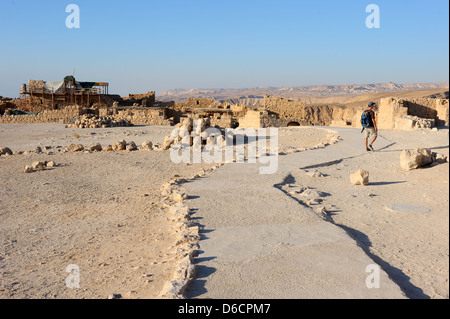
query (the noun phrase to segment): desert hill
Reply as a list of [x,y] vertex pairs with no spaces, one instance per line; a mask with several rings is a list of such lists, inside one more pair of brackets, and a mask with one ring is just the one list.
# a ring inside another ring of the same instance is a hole
[[181,102],[189,98],[207,98],[216,100],[219,103],[228,102],[232,104],[255,105],[260,103],[261,105],[265,94],[276,96],[302,101],[308,104],[323,105],[341,105],[352,106],[361,104],[371,100],[377,100],[384,97],[394,96],[402,98],[415,98],[428,96],[433,97],[448,98],[449,82],[427,83],[397,84],[389,82],[387,83],[358,85],[360,84],[338,85],[304,86],[298,87],[283,87],[279,88],[271,87],[247,88],[243,89],[192,89],[188,90],[180,89],[176,89],[162,92],[157,96],[157,100]]

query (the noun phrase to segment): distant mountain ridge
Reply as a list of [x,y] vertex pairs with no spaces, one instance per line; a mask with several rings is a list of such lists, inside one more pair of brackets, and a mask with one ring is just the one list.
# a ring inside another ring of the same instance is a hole
[[180,102],[184,101],[188,98],[206,98],[213,99],[219,102],[229,101],[236,104],[254,104],[262,99],[266,94],[293,99],[302,99],[306,97],[318,97],[322,98],[331,97],[349,97],[373,93],[396,92],[400,91],[419,90],[442,89],[449,88],[449,82],[421,83],[413,83],[401,84],[390,82],[385,83],[371,84],[322,85],[310,86],[284,87],[268,87],[229,89],[175,89],[161,92],[156,98],[160,101],[171,101]]

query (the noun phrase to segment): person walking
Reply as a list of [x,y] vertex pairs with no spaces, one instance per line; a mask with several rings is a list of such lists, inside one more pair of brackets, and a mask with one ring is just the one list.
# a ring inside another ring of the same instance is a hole
[[[377,124],[375,116],[374,107],[375,109],[376,103],[371,101],[368,105],[368,107],[363,113],[361,120],[362,125],[365,136],[364,140],[366,151],[373,151],[373,144],[376,140],[378,136],[378,131]],[[368,142],[369,139],[371,135],[373,137],[369,145]]]

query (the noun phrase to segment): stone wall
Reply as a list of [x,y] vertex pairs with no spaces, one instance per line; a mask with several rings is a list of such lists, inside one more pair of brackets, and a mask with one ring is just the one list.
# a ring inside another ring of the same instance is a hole
[[98,111],[100,116],[114,116],[125,119],[134,125],[152,125],[169,126],[173,125],[173,119],[167,117],[165,109],[146,109],[142,108],[134,109],[132,108],[124,110],[112,108],[103,108]]
[[239,128],[253,128],[257,129],[257,128],[280,127],[287,127],[292,122],[291,119],[280,119],[275,114],[271,114],[267,111],[253,110],[248,110],[244,117],[238,119],[239,123]]
[[291,122],[295,122],[301,125],[317,125],[326,126],[330,124],[333,119],[333,107],[325,105],[323,106],[317,106],[307,105],[303,102],[294,101],[279,97],[266,95],[264,99],[264,109],[270,113],[275,114],[279,120],[290,120]]
[[234,117],[230,114],[222,113],[215,113],[210,118],[210,126],[214,127],[227,128],[235,128],[235,122]]
[[82,108],[79,106],[71,106],[63,109],[57,110],[47,110],[40,112],[37,114],[15,115],[7,115],[7,113],[0,117],[0,124],[18,124],[41,123],[72,123],[74,118],[87,113],[87,110]]
[[262,127],[263,123],[262,122],[262,113],[264,113],[260,111],[250,110],[245,114],[245,116],[239,119],[239,128],[258,128]]
[[127,97],[122,98],[122,101],[118,100],[119,104],[129,106],[136,104],[137,104],[144,107],[153,107],[156,101],[156,96],[155,91],[150,91],[144,94],[131,94]]
[[409,100],[394,98],[384,98],[380,100],[378,111],[378,127],[381,129],[401,129],[424,128],[438,126],[444,126],[449,124],[449,100],[439,99],[428,99],[424,98],[420,99],[413,99]]
[[449,126],[449,100],[447,99],[437,99],[436,101],[437,121],[436,125],[439,127],[442,126]]
[[215,103],[214,99],[200,98],[188,98],[186,102],[182,103],[176,103],[177,108],[178,107],[197,108],[212,108],[217,107],[213,104]]
[[112,108],[90,109],[86,109],[79,106],[71,106],[60,110],[47,110],[37,113],[39,114],[15,115],[5,115],[0,117],[0,124],[20,124],[43,123],[64,123],[66,124],[73,123],[74,119],[78,118],[82,115],[87,114],[92,114],[102,116],[109,116],[113,115],[117,118],[127,119],[132,125],[157,125],[168,126],[173,125],[173,121],[167,117],[164,109],[138,109],[120,110]]

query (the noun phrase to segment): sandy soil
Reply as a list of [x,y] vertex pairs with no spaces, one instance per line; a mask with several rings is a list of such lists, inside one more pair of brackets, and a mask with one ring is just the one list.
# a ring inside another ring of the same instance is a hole
[[[173,224],[167,220],[167,215],[161,203],[165,200],[160,191],[161,186],[175,176],[191,177],[207,166],[199,164],[187,165],[175,165],[170,161],[169,152],[151,151],[80,153],[61,153],[52,147],[54,154],[36,153],[0,157],[0,178],[2,185],[0,189],[0,298],[107,298],[113,294],[121,294],[123,298],[153,298],[157,296],[165,282],[171,279],[174,263],[178,257],[174,249]],[[87,146],[95,142],[106,145],[118,140],[134,141],[139,145],[145,140],[161,143],[165,134],[172,128],[148,127],[136,127],[99,130],[72,130],[60,125],[24,125],[1,126],[0,143],[14,150],[33,150],[37,145],[65,146],[74,142]],[[71,274],[66,272],[66,266],[76,264],[80,271],[80,289],[68,289],[64,281]],[[24,166],[43,160],[56,162],[58,167],[28,174],[23,173]],[[79,134],[80,138],[73,139],[73,134]]]

